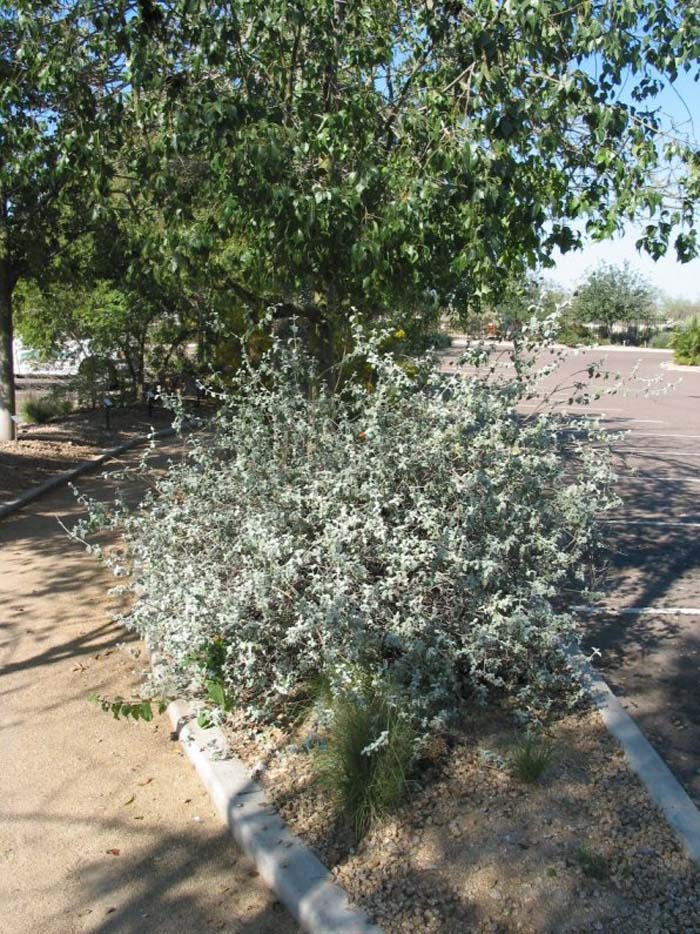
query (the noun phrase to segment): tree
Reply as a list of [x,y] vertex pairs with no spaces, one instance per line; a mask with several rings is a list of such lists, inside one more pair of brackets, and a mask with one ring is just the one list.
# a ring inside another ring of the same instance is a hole
[[[682,260],[697,253],[694,210],[700,188],[697,153],[665,127],[652,102],[664,80],[696,67],[700,13],[695,6],[650,0],[599,0],[583,5],[557,0],[471,0],[363,0],[233,0],[223,3],[189,0],[54,0],[33,19],[35,3],[19,0],[2,17],[3,92],[0,119],[28,128],[3,138],[4,238],[13,239],[10,283],[26,273],[16,229],[24,229],[41,257],[54,247],[56,233],[43,210],[30,219],[22,204],[56,190],[70,206],[80,199],[114,210],[113,193],[159,217],[133,257],[130,276],[192,273],[226,258],[224,289],[258,321],[272,306],[275,316],[304,315],[315,330],[322,356],[331,366],[353,307],[367,319],[397,319],[405,307],[424,316],[489,299],[503,278],[549,262],[555,246],[564,251],[579,246],[581,218],[590,234],[603,238],[640,211],[651,216],[640,245],[657,256],[672,243]],[[6,297],[2,319],[6,359],[12,310]],[[659,173],[670,165],[675,183],[665,188]],[[10,369],[1,370],[7,409]],[[105,139],[114,141],[107,165]],[[81,176],[79,191],[65,183]],[[125,142],[116,147],[115,126]]]
[[613,323],[626,323],[630,324],[649,323],[657,316],[656,307],[656,292],[650,284],[626,262],[620,267],[604,263],[589,273],[588,277],[575,293],[573,310],[575,318],[580,321],[601,325],[609,335]]
[[700,315],[700,301],[694,301],[687,299],[664,296],[662,303],[662,314],[665,319],[675,321],[673,322],[683,321]]
[[12,354],[14,292],[19,280],[43,275],[49,263],[89,225],[104,151],[100,134],[106,130],[105,109],[98,104],[101,96],[114,92],[118,78],[100,35],[79,4],[68,4],[58,1],[43,3],[3,3],[0,7],[0,441],[14,437],[14,372]]
[[[644,246],[658,254],[673,238],[674,223],[684,219],[687,228],[674,241],[683,259],[694,254],[692,166],[673,190],[679,201],[673,206],[653,176],[669,156],[678,168],[694,154],[680,146],[666,152],[660,119],[650,104],[664,77],[696,65],[699,18],[696,8],[638,0],[572,5],[565,2],[416,2],[303,0],[198,4],[176,0],[130,21],[133,89],[140,121],[167,129],[158,138],[156,185],[161,191],[177,191],[184,169],[196,175],[200,212],[190,194],[175,207],[169,242],[173,256],[203,255],[222,238],[236,243],[234,284],[254,314],[272,303],[285,315],[294,310],[315,322],[330,346],[353,306],[369,317],[394,315],[405,303],[427,309],[479,301],[492,295],[503,277],[549,260],[554,248],[571,249],[581,239],[571,220],[585,218],[589,232],[601,238],[614,232],[623,218],[645,209],[658,218],[646,229]],[[619,94],[624,71],[633,105]]]
[[134,264],[144,243],[153,235],[147,220],[136,205],[126,205],[116,192],[111,199],[111,211],[106,217],[93,221],[92,230],[66,245],[55,268],[44,269],[40,281],[21,283],[15,303],[16,329],[25,344],[46,358],[61,357],[69,346],[78,354],[120,359],[124,364],[133,395],[137,397],[144,392],[147,364],[152,364],[157,371],[167,369],[177,351],[185,341],[195,339],[200,329],[197,300],[202,278],[195,283],[161,268],[155,280],[152,266],[140,263],[137,274]]

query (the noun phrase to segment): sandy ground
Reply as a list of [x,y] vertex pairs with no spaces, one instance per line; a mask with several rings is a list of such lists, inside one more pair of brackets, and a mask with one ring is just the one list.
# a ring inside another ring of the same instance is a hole
[[100,410],[81,410],[61,419],[54,420],[44,425],[20,425],[17,439],[10,442],[0,442],[0,503],[11,500],[58,473],[69,470],[82,461],[96,458],[103,450],[113,448],[133,437],[148,434],[152,428],[158,430],[169,426],[172,420],[170,413],[156,406],[149,415],[147,405],[132,405],[124,408],[117,407],[110,415],[110,429],[106,428],[104,413]]
[[[105,594],[112,581],[60,528],[57,518],[69,523],[79,514],[71,492],[65,489],[41,500],[30,509],[0,522],[0,688],[2,695],[0,730],[0,900],[5,934],[71,934],[75,932],[144,932],[148,934],[215,931],[286,934],[298,929],[230,839],[163,716],[149,725],[118,722],[87,701],[89,693],[128,696],[140,663],[118,648],[125,634],[109,617],[115,601]],[[96,495],[109,485],[97,477],[83,483]]]

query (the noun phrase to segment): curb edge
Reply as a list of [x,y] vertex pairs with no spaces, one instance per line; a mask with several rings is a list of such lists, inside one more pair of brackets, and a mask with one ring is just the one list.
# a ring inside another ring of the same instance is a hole
[[572,664],[584,674],[587,689],[608,731],[617,741],[622,748],[628,765],[646,788],[653,801],[663,814],[686,855],[696,866],[700,867],[700,811],[678,781],[660,755],[652,746],[600,673],[587,661],[579,651],[574,651],[569,653]]
[[168,713],[176,734],[221,817],[226,823],[239,846],[254,863],[261,877],[308,934],[382,934],[381,928],[371,924],[363,912],[351,905],[348,895],[334,880],[330,872],[307,846],[289,830],[288,826],[268,800],[262,787],[252,779],[246,766],[236,757],[215,758],[211,751],[228,748],[225,738],[218,726],[203,730],[197,723],[191,705],[181,700],[169,703]]
[[151,440],[169,437],[176,434],[176,430],[172,428],[166,428],[152,434],[139,436],[105,451],[96,458],[80,462],[76,467],[50,478],[46,481],[22,494],[14,500],[0,504],[0,520],[18,511],[31,502],[58,487],[69,482],[83,474],[98,468],[108,460]]

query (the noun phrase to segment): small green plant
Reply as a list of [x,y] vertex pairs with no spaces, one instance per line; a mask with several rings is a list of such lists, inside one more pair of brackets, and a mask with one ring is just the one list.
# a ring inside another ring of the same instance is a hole
[[64,417],[74,409],[70,400],[52,394],[39,397],[26,399],[20,407],[20,413],[23,420],[30,424],[44,424],[57,417]]
[[[115,719],[125,718],[135,721],[141,720],[149,722],[153,719],[153,706],[151,702],[138,699],[130,701],[126,701],[118,696],[112,699],[100,696],[96,694],[91,694],[88,699],[93,703],[97,704],[106,712],[111,712]],[[167,701],[162,700],[157,703],[158,714],[164,713],[167,707]]]
[[674,333],[672,341],[675,361],[680,364],[700,366],[700,317],[696,316],[678,327]]
[[515,778],[522,782],[533,783],[542,777],[551,761],[553,750],[551,743],[533,733],[528,733],[520,741],[510,757],[511,771]]
[[576,852],[576,858],[582,871],[587,877],[601,881],[608,877],[608,867],[606,859],[598,854],[593,853],[584,847],[580,847]]
[[655,349],[667,349],[672,346],[673,334],[669,331],[656,331],[650,338],[648,344],[649,347]]
[[[189,659],[192,664],[199,668],[205,676],[204,683],[207,700],[212,707],[224,713],[229,713],[235,708],[232,699],[226,688],[222,674],[226,658],[226,646],[219,636],[202,645],[197,651],[190,654]],[[198,724],[203,728],[209,728],[214,725],[211,709],[203,709],[198,716]]]
[[416,733],[411,723],[401,715],[394,701],[382,689],[366,688],[337,697],[332,702],[330,731],[326,748],[319,753],[318,764],[320,779],[352,822],[356,836],[360,838],[376,820],[381,819],[395,808],[407,790],[416,741]]

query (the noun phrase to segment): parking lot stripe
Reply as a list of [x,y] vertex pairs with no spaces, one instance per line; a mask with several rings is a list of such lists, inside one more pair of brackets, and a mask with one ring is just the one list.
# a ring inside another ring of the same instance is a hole
[[680,520],[670,520],[650,518],[626,519],[617,519],[613,518],[607,519],[602,519],[606,524],[629,525],[656,525],[689,528],[700,528],[700,522],[688,522]]
[[642,431],[636,431],[631,428],[627,437],[642,437],[665,438],[679,438],[687,440],[700,440],[700,435],[670,434],[672,433],[658,433]]
[[662,449],[657,450],[649,449],[634,449],[630,448],[625,450],[625,454],[635,453],[634,454],[662,456],[679,456],[700,457],[700,451],[670,451]]
[[595,606],[576,606],[572,608],[577,612],[585,613],[588,615],[652,615],[677,615],[700,616],[700,608],[676,607],[617,607]]
[[635,479],[646,480],[658,480],[666,482],[695,483],[700,483],[700,478],[696,477],[674,477],[659,475],[635,474],[629,479],[637,480]]

